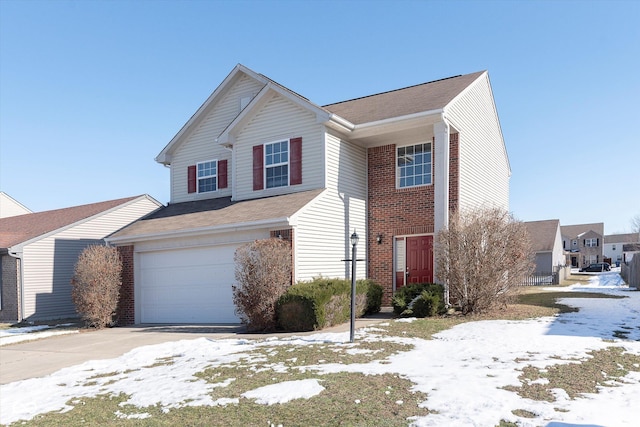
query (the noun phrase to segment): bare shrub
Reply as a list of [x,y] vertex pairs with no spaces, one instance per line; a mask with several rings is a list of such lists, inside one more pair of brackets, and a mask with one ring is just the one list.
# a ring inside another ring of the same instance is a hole
[[264,240],[258,240],[240,247],[236,251],[234,256],[235,266],[235,276],[237,284],[233,286],[233,300],[236,308],[236,312],[249,331],[265,331],[274,329],[276,325],[276,304],[281,295],[283,295],[291,284],[291,247],[289,242],[273,238]]
[[113,325],[113,316],[117,307],[121,282],[122,261],[116,248],[112,247],[94,245],[85,248],[78,258],[71,283],[72,288],[71,295],[77,311],[86,322],[88,326],[101,328]]
[[534,266],[534,256],[529,236],[524,223],[515,220],[508,212],[498,208],[482,208],[476,210],[468,211],[463,214],[452,213],[448,229],[442,230],[437,237],[436,253],[437,275],[439,279],[448,285],[450,300],[461,308],[463,313],[478,313],[489,309],[499,304],[506,304],[524,278],[532,273]]

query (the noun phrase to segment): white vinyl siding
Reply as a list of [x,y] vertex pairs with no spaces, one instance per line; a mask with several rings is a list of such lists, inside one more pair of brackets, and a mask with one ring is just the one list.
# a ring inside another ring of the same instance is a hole
[[[214,105],[200,124],[187,138],[173,156],[171,167],[171,202],[175,203],[206,198],[231,196],[233,178],[231,174],[231,151],[216,143],[216,139],[239,113],[241,100],[246,97],[247,93],[258,93],[263,85],[248,77],[243,75],[229,89],[219,102]],[[228,160],[228,187],[212,193],[188,193],[187,182],[187,167],[209,159]]]
[[[366,150],[347,142],[342,141],[331,135],[327,135],[327,190],[301,211],[297,218],[298,225],[295,231],[296,264],[295,268],[297,280],[309,280],[318,276],[344,278],[351,277],[350,263],[340,261],[351,257],[350,235],[355,229],[360,237],[357,249],[358,258],[366,258],[367,233],[366,226]],[[357,278],[366,278],[366,262],[362,261],[357,266]]]
[[[324,160],[323,143],[323,126],[317,123],[315,115],[281,96],[275,94],[250,121],[237,134],[234,145],[236,164],[234,171],[236,188],[234,196],[236,200],[242,200],[309,190],[323,187]],[[253,146],[280,140],[288,140],[296,137],[302,137],[302,184],[293,186],[272,188],[259,191],[253,191]]]
[[26,214],[31,212],[30,210],[3,192],[0,192],[0,218],[4,218]]
[[509,180],[510,170],[507,156],[487,75],[473,84],[446,109],[446,115],[459,133],[459,163],[460,167],[459,176],[459,197],[460,209],[471,208],[489,204],[497,206],[508,210],[509,202]]
[[23,250],[24,282],[23,286],[24,318],[31,320],[60,318],[77,316],[71,297],[71,287],[70,283],[78,256],[84,248],[92,244],[104,244],[103,238],[156,209],[158,205],[145,197],[120,207],[26,245]]

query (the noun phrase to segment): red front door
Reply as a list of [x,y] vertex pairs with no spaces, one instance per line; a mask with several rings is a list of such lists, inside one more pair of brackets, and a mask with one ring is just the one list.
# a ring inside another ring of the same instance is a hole
[[407,283],[433,283],[433,236],[406,237],[406,265]]

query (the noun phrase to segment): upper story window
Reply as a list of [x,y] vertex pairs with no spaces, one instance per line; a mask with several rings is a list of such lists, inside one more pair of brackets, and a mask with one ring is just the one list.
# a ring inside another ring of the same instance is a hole
[[197,188],[198,193],[217,191],[217,160],[197,163]]
[[585,247],[597,247],[598,245],[598,239],[596,238],[588,238],[590,239],[585,239],[585,243],[584,241]]
[[289,140],[265,144],[265,168],[266,188],[271,188],[287,186],[289,185]]
[[414,145],[401,147],[397,147],[397,158],[396,177],[397,187],[402,188],[432,184],[432,162],[431,143],[422,143]]
[[302,137],[296,137],[288,140],[285,140],[253,146],[253,190],[255,191],[273,188],[292,186],[302,184]]
[[194,193],[199,193],[214,192],[220,189],[225,189],[228,185],[227,166],[228,160],[212,160],[194,164],[187,167],[187,191],[189,194]]
[[575,246],[573,247],[577,246],[577,240],[573,240],[572,242],[572,246]]

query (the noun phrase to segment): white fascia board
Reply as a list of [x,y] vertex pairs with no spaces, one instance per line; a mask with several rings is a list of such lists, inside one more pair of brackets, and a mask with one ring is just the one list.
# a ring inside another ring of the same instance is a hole
[[313,113],[316,117],[317,123],[325,123],[331,119],[332,114],[297,95],[287,90],[276,84],[269,82],[258,93],[243,110],[227,127],[215,140],[218,144],[227,146],[233,144],[233,137],[237,129],[241,129],[246,122],[251,119],[273,94],[277,94],[283,97],[301,107]]
[[407,115],[389,118],[372,122],[355,125],[352,136],[355,138],[363,137],[378,133],[380,129],[385,128],[403,125],[412,122],[418,123],[422,121],[426,118],[433,117],[440,119],[443,113],[443,109],[436,109],[427,111],[415,113]]
[[143,241],[150,241],[174,238],[192,237],[217,233],[240,231],[244,231],[269,227],[279,227],[294,226],[298,224],[290,217],[282,217],[280,218],[273,218],[265,220],[254,221],[242,223],[236,223],[182,230],[174,230],[166,232],[143,234],[132,236],[126,236],[110,238],[104,238],[110,244],[120,244],[133,243]]
[[171,164],[171,154],[175,146],[181,142],[183,137],[191,131],[202,119],[211,106],[226,92],[238,74],[243,73],[264,84],[267,84],[268,79],[261,75],[238,63],[217,88],[212,93],[179,131],[158,155],[155,159],[156,162],[167,165]]

